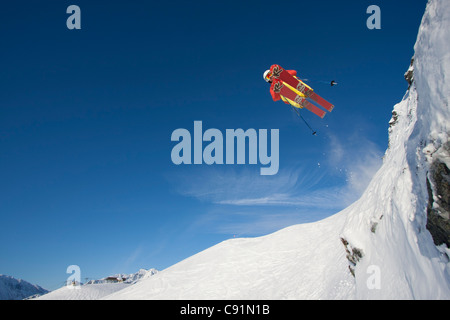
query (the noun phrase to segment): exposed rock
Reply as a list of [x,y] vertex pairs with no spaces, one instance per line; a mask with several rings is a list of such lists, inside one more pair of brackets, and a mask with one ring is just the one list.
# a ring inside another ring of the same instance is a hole
[[355,271],[354,267],[355,267],[358,261],[360,261],[364,255],[362,250],[358,248],[350,246],[347,240],[341,237],[341,241],[343,244],[345,248],[346,253],[347,253],[346,257],[350,264],[349,265],[349,270],[351,274],[355,277]]
[[406,73],[404,75],[406,81],[407,81],[409,85],[408,89],[412,84],[414,79],[414,56],[411,60],[410,66]]
[[[444,243],[450,248],[450,223],[449,219],[450,209],[450,171],[445,162],[441,161],[439,158],[435,158],[431,166],[426,183],[428,191],[429,199],[427,210],[427,228],[431,234],[436,245],[440,245]],[[450,151],[450,142],[443,146],[445,151]]]

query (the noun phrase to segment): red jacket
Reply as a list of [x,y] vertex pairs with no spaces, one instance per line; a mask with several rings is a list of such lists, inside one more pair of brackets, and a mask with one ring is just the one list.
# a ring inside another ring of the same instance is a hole
[[[281,80],[275,79],[274,79],[271,85],[270,90],[271,96],[272,94],[273,101],[277,101],[281,99],[281,97],[279,93],[275,93],[273,89],[275,84]],[[286,70],[289,74],[295,77],[296,77],[297,73],[297,71],[293,70]]]

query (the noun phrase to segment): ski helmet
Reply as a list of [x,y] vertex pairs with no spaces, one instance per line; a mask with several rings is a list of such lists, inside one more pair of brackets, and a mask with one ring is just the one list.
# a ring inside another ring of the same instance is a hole
[[270,70],[266,70],[263,75],[264,80],[267,82],[271,81],[270,80]]

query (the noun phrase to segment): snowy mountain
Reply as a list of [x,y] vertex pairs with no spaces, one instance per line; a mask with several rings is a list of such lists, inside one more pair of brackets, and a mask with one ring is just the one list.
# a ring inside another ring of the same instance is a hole
[[158,272],[156,269],[150,269],[148,270],[142,269],[137,272],[132,274],[118,274],[97,280],[91,280],[85,284],[73,286],[64,286],[47,294],[38,297],[34,300],[97,300],[118,291],[126,288],[138,282],[143,279],[146,279],[154,275]]
[[0,275],[0,300],[22,300],[31,296],[38,295],[46,294],[49,290],[44,289],[37,285],[34,285],[26,281],[19,279],[14,278],[10,276]]
[[223,242],[191,257],[151,277],[105,297],[107,299],[450,299],[449,200],[450,134],[450,6],[447,0],[429,0],[419,31],[413,63],[405,76],[410,86],[403,100],[395,106],[389,130],[389,147],[385,154],[383,164],[360,199],[340,213],[319,222],[293,226],[263,237],[248,239],[234,239]]

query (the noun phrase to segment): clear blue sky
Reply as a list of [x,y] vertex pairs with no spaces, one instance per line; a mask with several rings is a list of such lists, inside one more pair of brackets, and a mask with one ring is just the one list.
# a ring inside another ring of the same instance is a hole
[[[231,238],[263,235],[293,224],[319,220],[341,210],[361,194],[370,176],[379,166],[388,142],[388,123],[393,105],[401,100],[407,88],[403,75],[408,67],[421,18],[426,4],[426,0],[322,1],[11,1],[2,4],[0,12],[0,272],[55,290],[67,280],[66,267],[80,265],[82,278],[99,278],[115,273],[132,273],[141,268],[163,269],[221,241]],[[192,129],[195,120],[202,120],[204,129],[280,129],[280,170],[276,176],[259,176],[259,165],[175,166],[171,160],[171,133],[178,128]],[[318,133],[315,138],[287,105],[272,102],[268,86],[262,79],[262,73],[275,63],[298,72],[321,95],[335,104],[335,110],[323,120],[304,110],[303,116]],[[68,30],[66,9],[71,3],[81,7],[81,30]],[[381,30],[368,30],[366,8],[372,4],[381,7]],[[324,82],[335,80],[340,84],[332,88]]]

